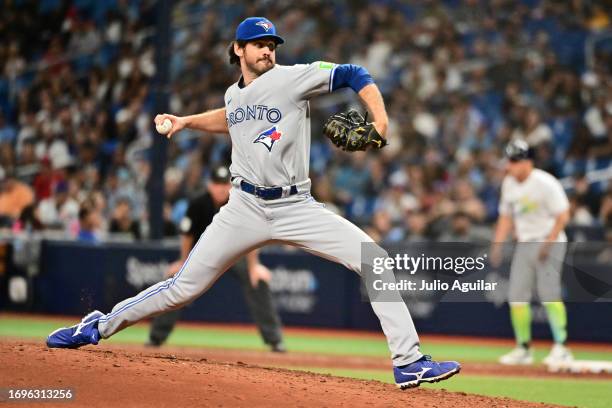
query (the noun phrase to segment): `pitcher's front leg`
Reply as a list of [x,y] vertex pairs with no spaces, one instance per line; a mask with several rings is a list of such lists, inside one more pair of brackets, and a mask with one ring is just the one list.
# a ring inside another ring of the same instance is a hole
[[101,337],[105,338],[109,337],[118,331],[143,319],[157,315],[166,311],[177,309],[191,302],[208,290],[221,275],[241,257],[251,250],[260,246],[269,239],[266,221],[242,202],[239,196],[233,195],[228,204],[221,209],[195,245],[182,268],[175,276],[154,285],[135,296],[118,303],[110,313],[100,318],[98,327]]

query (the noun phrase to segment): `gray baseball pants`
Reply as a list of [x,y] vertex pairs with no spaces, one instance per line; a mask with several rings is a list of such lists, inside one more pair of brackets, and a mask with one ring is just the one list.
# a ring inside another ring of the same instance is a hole
[[539,302],[554,302],[562,300],[562,270],[567,247],[567,242],[556,242],[552,244],[547,258],[543,261],[539,259],[539,253],[543,241],[526,242],[518,242],[511,264],[509,287],[509,303],[516,302],[520,303],[531,302],[533,298],[534,288],[537,293]]
[[[307,190],[296,195],[274,200],[266,201],[232,187],[229,201],[219,212],[197,242],[181,270],[173,277],[152,286],[133,297],[118,303],[111,312],[100,319],[98,329],[103,338],[107,338],[124,328],[139,321],[188,304],[208,290],[221,275],[241,257],[251,250],[270,243],[284,243],[299,247],[312,253],[341,264],[361,275],[361,242],[373,242],[370,237],[353,224],[330,211],[313,199]],[[418,335],[407,307],[403,301],[383,302],[373,301],[371,305],[380,322],[388,343],[394,366],[409,364],[421,358]]]

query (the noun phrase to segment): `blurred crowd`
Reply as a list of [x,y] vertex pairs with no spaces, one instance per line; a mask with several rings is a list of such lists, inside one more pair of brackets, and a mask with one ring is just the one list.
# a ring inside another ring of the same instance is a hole
[[[312,105],[311,176],[315,198],[362,226],[377,240],[388,242],[433,240],[452,241],[490,240],[490,225],[496,218],[500,183],[504,175],[503,147],[511,138],[524,138],[536,151],[536,165],[564,180],[571,202],[572,224],[612,231],[612,94],[612,13],[602,2],[583,0],[448,0],[408,2],[388,0],[224,1],[181,0],[173,2],[173,43],[171,55],[170,113],[187,115],[222,106],[225,89],[238,78],[238,71],[227,63],[227,48],[238,22],[248,15],[264,15],[274,22],[286,42],[277,50],[277,61],[283,65],[321,60],[364,65],[374,77],[385,97],[390,118],[389,146],[379,152],[348,154],[336,149],[320,135],[322,124],[327,116],[349,106],[358,107],[358,100],[349,90],[320,97]],[[26,229],[54,229],[72,237],[95,242],[112,233],[140,240],[148,236],[147,194],[152,138],[159,137],[152,128],[155,27],[155,2],[143,0],[40,0],[0,0],[0,178],[0,224],[17,232]],[[226,136],[184,131],[168,142],[168,167],[165,173],[164,230],[172,237],[192,195],[204,189],[211,165],[229,160],[231,146]]]

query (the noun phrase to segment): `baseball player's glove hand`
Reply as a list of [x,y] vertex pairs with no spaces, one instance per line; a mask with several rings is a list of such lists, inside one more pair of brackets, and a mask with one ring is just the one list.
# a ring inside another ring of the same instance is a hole
[[370,146],[381,148],[387,145],[387,141],[381,136],[375,128],[372,122],[367,122],[367,112],[365,117],[355,110],[350,110],[347,112],[341,112],[330,117],[326,122],[324,126],[324,133],[332,142],[335,145],[346,151],[364,151]]

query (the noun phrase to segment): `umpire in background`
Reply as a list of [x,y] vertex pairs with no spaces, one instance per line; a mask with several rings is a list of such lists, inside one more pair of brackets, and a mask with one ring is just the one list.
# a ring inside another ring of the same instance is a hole
[[[269,270],[259,262],[258,251],[254,250],[241,259],[228,271],[238,278],[243,290],[247,305],[265,343],[275,352],[286,352],[283,342],[280,318],[274,305],[269,285],[271,275]],[[180,244],[181,258],[169,266],[166,277],[170,277],[179,271],[200,236],[212,221],[214,216],[229,199],[229,192],[231,188],[230,173],[226,166],[218,166],[213,168],[207,187],[207,191],[190,201],[186,214],[180,224],[181,237]],[[153,346],[160,346],[166,341],[180,316],[180,310],[176,310],[155,317],[152,322],[148,345]]]

